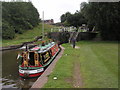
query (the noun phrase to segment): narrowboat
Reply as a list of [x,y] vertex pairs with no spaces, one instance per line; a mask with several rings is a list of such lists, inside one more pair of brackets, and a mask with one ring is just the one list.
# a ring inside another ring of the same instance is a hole
[[17,58],[19,59],[19,73],[20,77],[24,78],[28,78],[37,77],[41,75],[45,70],[48,65],[54,60],[55,56],[59,53],[60,49],[57,43],[53,42],[50,42],[46,44],[44,44],[44,42],[40,45],[36,46],[31,49],[24,51],[20,54],[19,53]]

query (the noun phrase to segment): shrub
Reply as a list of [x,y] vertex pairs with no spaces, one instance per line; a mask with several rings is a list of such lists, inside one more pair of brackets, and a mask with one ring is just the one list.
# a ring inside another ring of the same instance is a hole
[[10,23],[4,22],[2,24],[2,38],[5,39],[13,39],[15,36],[15,32],[13,27],[8,24]]

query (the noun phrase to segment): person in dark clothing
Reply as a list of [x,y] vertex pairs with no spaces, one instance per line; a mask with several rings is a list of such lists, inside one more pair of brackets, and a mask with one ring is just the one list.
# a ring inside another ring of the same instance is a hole
[[73,48],[75,48],[76,42],[75,38],[73,38],[72,41]]

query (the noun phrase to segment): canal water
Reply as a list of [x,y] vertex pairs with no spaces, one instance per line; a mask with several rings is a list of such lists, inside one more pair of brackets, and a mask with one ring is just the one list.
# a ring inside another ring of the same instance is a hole
[[23,79],[19,77],[18,66],[17,54],[22,51],[20,50],[10,50],[8,51],[3,51],[2,54],[2,88],[30,88],[37,79],[38,78],[30,79]]

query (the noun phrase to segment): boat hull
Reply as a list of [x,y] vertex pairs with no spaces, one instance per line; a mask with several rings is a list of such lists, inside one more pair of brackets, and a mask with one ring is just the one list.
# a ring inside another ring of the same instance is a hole
[[[23,65],[19,66],[19,73],[20,77],[25,78],[30,78],[39,77],[41,74],[42,76],[42,74],[45,70],[52,62],[57,55],[60,51],[60,49],[57,45],[57,49],[55,44],[52,48],[50,48],[52,52],[52,56],[50,60],[49,59],[48,63],[42,66],[43,65],[36,67],[29,67],[31,66],[26,67],[22,67],[22,66]],[[55,47],[56,49],[56,50],[54,49]],[[56,52],[53,51],[55,50]]]
[[39,73],[33,74],[29,74],[27,75],[19,73],[20,77],[25,78],[31,78],[40,77],[38,76],[42,75],[43,72]]
[[41,69],[28,70],[30,69],[26,70],[19,69],[19,75],[24,78],[28,78],[29,76],[29,78],[33,77],[37,77],[41,75],[44,71],[44,68],[39,68]]

